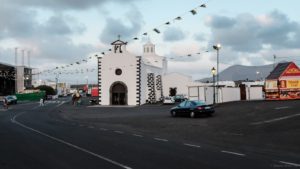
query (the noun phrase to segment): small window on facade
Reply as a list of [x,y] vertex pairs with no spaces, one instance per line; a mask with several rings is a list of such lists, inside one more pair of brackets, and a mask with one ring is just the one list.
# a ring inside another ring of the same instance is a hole
[[151,53],[153,53],[153,47],[151,47]]
[[147,46],[147,53],[149,53],[149,48]]
[[115,70],[115,74],[117,75],[121,75],[122,74],[122,70],[118,68],[118,69]]

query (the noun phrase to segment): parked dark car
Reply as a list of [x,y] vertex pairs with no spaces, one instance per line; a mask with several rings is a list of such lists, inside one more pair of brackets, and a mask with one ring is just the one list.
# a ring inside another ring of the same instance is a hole
[[8,104],[17,104],[17,97],[14,95],[9,95],[4,97],[6,98]]
[[170,110],[171,116],[173,116],[173,117],[186,115],[191,117],[192,118],[193,118],[201,114],[208,115],[206,116],[211,116],[215,111],[212,105],[208,105],[203,101],[182,101],[178,106],[174,107]]

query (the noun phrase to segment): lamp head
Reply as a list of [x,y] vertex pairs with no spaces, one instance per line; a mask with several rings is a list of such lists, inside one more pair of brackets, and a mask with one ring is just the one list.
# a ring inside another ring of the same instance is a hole
[[221,44],[216,44],[218,45],[213,45],[213,47],[216,51],[217,50],[221,49]]
[[216,75],[216,69],[213,67],[211,70],[212,75]]

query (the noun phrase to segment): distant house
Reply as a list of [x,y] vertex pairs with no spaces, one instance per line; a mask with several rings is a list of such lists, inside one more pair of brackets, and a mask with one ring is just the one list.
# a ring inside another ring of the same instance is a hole
[[286,62],[284,63],[279,63],[269,75],[266,79],[265,84],[265,96],[267,100],[281,100],[296,99],[300,99],[300,70],[298,66],[293,62]]

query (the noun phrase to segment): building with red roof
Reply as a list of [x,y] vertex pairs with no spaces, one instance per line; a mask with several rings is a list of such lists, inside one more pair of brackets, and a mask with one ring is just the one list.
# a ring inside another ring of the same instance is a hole
[[293,62],[286,62],[284,63],[279,63],[269,75],[266,79],[265,84],[265,98],[268,100],[283,100],[296,99],[300,99],[300,70],[298,66]]

